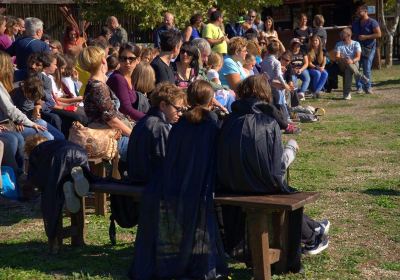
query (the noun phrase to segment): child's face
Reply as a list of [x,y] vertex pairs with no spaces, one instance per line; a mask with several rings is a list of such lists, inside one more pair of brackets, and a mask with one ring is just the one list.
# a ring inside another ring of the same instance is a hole
[[221,69],[223,65],[223,61],[220,61],[220,62],[215,68],[215,69],[218,73]]

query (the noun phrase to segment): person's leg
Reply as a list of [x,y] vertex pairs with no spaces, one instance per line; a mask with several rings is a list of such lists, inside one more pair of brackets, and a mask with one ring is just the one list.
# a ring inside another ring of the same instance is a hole
[[370,93],[371,91],[371,87],[372,71],[372,66],[375,55],[376,49],[376,47],[374,47],[369,55],[365,60],[362,67],[363,67],[363,74],[368,78],[368,82],[366,84],[365,82],[364,88],[367,93]]
[[[361,80],[360,76],[356,76],[355,79],[355,83],[357,92],[361,93],[364,87],[363,88],[363,84]],[[359,69],[361,68],[363,69],[366,64],[365,61],[365,59],[362,55],[359,62]]]
[[[54,140],[54,138],[52,134],[48,131],[47,130],[43,131],[38,131],[35,129],[31,127],[24,127],[24,129],[21,133],[24,138],[28,138],[27,137],[32,135],[39,134],[45,137],[49,140]],[[44,127],[47,127],[47,122],[41,119],[39,119],[34,122]]]
[[[2,141],[0,139],[0,168],[2,164],[3,155],[4,151],[4,145]],[[1,169],[0,170],[0,188],[2,188],[2,180],[1,173]]]
[[54,140],[65,140],[65,137],[61,131],[60,131],[49,123],[47,123],[47,127],[48,131],[54,138]]
[[328,73],[325,69],[324,71],[318,71],[320,74],[320,76],[317,84],[315,88],[315,92],[317,92],[317,93],[321,91],[325,84],[328,78]]
[[13,168],[15,174],[17,174],[20,169],[21,166],[19,165],[17,161],[18,147],[19,143],[18,139],[15,135],[15,133],[9,132],[1,132],[0,135],[0,139],[5,147],[4,152],[2,159],[2,163]]
[[283,152],[282,157],[282,171],[285,172],[286,172],[286,170],[294,160],[298,149],[298,145],[296,141],[294,139],[290,139],[286,145]]
[[305,93],[307,90],[309,86],[310,82],[310,77],[309,72],[306,68],[299,76],[299,77],[302,81],[302,85],[301,86],[300,91]]
[[350,97],[351,87],[352,83],[353,73],[350,67],[346,67],[344,71],[343,80],[343,94],[344,98],[352,98]]
[[47,112],[42,112],[41,115],[44,120],[48,123],[57,128],[60,132],[62,128],[62,122],[61,118],[57,115],[53,113]]
[[309,72],[310,78],[312,79],[312,83],[311,90],[313,93],[317,92],[317,86],[320,79],[321,73],[320,71],[314,69],[310,69]]
[[129,137],[123,136],[118,140],[118,151],[120,156],[120,160],[126,162],[127,160],[127,151],[128,149]]

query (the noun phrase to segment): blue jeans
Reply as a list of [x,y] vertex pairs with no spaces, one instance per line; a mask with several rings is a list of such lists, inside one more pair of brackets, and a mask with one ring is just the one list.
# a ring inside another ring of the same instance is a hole
[[118,140],[118,152],[120,156],[120,160],[126,162],[127,160],[127,154],[129,139],[129,137],[123,136]]
[[314,69],[309,69],[309,73],[311,77],[312,81],[312,86],[311,90],[316,93],[321,91],[325,84],[327,80],[328,76],[328,72],[325,70],[321,72],[321,71]]
[[375,56],[376,48],[376,44],[372,49],[370,55],[367,57],[363,57],[365,56],[361,55],[360,64],[360,66],[363,70],[363,75],[365,75],[369,80],[369,82],[365,84],[362,83],[360,79],[356,79],[356,88],[359,89],[363,88],[361,89],[367,90],[371,88],[371,77],[372,79],[371,73],[373,60]]
[[22,170],[23,165],[24,153],[24,139],[20,133],[16,132],[11,132],[8,131],[4,132],[0,132],[0,139],[4,144],[4,150],[3,161],[4,165],[7,165],[13,168],[15,174],[20,174]]
[[53,139],[60,140],[64,140],[65,138],[63,134],[54,127],[49,124],[45,121],[41,119],[39,119],[35,121],[35,123],[45,127],[49,130],[45,131],[37,131],[33,128],[29,127],[24,127],[24,129],[22,132],[23,137],[25,138],[31,135],[39,134],[43,136],[49,140],[55,140]]
[[302,84],[300,90],[297,92],[300,92],[305,93],[307,90],[309,86],[310,82],[310,77],[309,73],[307,69],[306,69],[299,75],[293,75],[292,78],[293,81],[295,86],[297,85],[297,80],[299,77],[302,82]]

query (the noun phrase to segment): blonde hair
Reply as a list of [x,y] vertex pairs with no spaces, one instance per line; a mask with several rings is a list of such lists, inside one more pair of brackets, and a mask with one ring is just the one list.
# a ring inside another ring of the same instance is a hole
[[228,54],[230,55],[234,55],[239,51],[247,47],[247,41],[245,38],[241,37],[234,37],[232,38],[231,38],[228,44]]
[[100,67],[102,63],[103,59],[105,59],[105,52],[102,48],[95,46],[91,46],[84,48],[79,55],[78,59],[79,63],[79,64],[82,68],[84,70],[91,73],[92,74],[97,71]]
[[218,67],[218,66],[222,66],[223,62],[223,58],[221,54],[214,52],[213,52],[209,55],[207,63],[207,67],[210,69],[214,69]]
[[37,147],[40,144],[49,140],[45,137],[39,134],[34,134],[36,135],[31,135],[26,138],[25,141],[24,150],[25,154],[29,157],[32,152],[36,146]]
[[[321,64],[322,64],[324,59],[323,46],[322,46],[323,44],[321,38],[317,35],[313,35],[310,40],[309,43],[309,52],[308,54],[311,60],[311,62],[317,59],[318,63]],[[312,42],[316,39],[319,41],[319,45],[316,52],[312,45]]]
[[136,90],[142,93],[148,93],[152,92],[155,87],[155,74],[154,70],[148,62],[140,62],[135,68],[132,74],[132,84],[135,90]]
[[257,42],[252,41],[248,41],[247,45],[247,49],[248,53],[249,53],[255,56],[260,56],[261,52],[261,49]]
[[13,89],[13,65],[11,59],[11,57],[6,53],[2,51],[0,51],[0,73],[1,73],[0,77],[0,81],[8,92],[11,92]]

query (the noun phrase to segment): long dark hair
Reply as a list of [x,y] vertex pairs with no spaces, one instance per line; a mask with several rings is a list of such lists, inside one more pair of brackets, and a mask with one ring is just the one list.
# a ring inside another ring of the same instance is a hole
[[[199,62],[200,52],[198,48],[193,46],[192,46],[190,42],[186,42],[182,44],[180,51],[181,52],[185,51],[186,52],[192,57],[192,60],[190,64],[190,67],[194,69],[195,74],[196,76],[199,72]],[[178,63],[180,60],[180,56],[179,54],[176,60]]]
[[192,109],[185,113],[186,119],[191,123],[199,123],[203,121],[208,113],[207,107],[211,102],[214,95],[214,91],[212,87],[209,82],[202,80],[197,80],[190,84],[187,90],[187,94],[188,102]]

